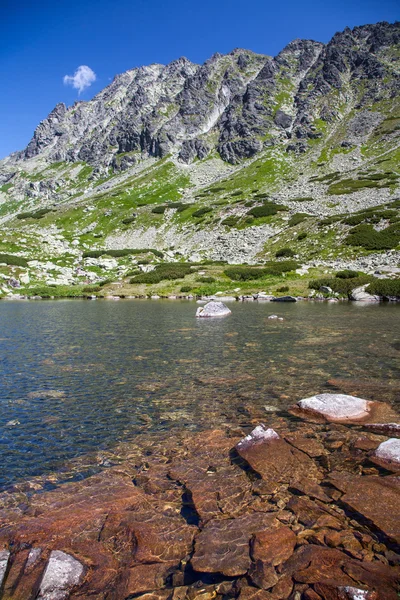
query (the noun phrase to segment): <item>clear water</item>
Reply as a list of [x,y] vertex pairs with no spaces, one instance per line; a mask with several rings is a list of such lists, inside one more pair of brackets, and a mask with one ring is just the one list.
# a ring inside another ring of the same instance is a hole
[[[147,435],[167,436],[177,430],[239,424],[274,408],[283,410],[303,397],[332,389],[328,381],[334,377],[378,384],[370,393],[395,404],[400,376],[400,305],[361,306],[353,304],[300,303],[283,305],[248,303],[231,305],[232,315],[223,319],[195,320],[195,303],[172,301],[64,301],[0,302],[0,488],[60,469],[65,461],[101,450],[107,450],[124,441],[146,439]],[[283,323],[267,319],[273,313],[285,317]]]

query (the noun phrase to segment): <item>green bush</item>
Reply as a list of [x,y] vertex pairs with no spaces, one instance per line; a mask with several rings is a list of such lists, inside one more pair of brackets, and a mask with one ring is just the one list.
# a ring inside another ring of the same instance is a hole
[[289,290],[289,286],[281,286],[275,291],[280,292],[288,292]]
[[345,240],[345,243],[352,246],[360,246],[368,250],[382,250],[395,248],[400,242],[400,223],[395,223],[380,231],[376,231],[371,224],[363,223],[350,230],[349,234]]
[[305,232],[301,232],[297,237],[297,240],[300,241],[305,240],[303,239],[307,238],[307,235],[309,235]]
[[183,286],[180,288],[180,292],[185,293],[187,293],[191,291],[192,289],[192,287],[190,286]]
[[122,220],[122,223],[125,224],[129,224],[135,221],[136,217],[136,215],[132,215],[134,216],[128,217]]
[[8,265],[24,267],[28,267],[28,261],[24,258],[22,257],[9,254],[0,253],[0,263],[5,263]]
[[386,297],[390,296],[400,298],[400,279],[375,279],[368,287],[368,293],[374,294]]
[[374,278],[372,276],[364,275],[357,276],[359,277],[345,279],[328,277],[309,281],[308,287],[311,289],[319,290],[321,286],[325,286],[330,287],[333,291],[341,294],[348,295],[353,289],[371,282]]
[[212,209],[209,207],[203,207],[192,213],[192,215],[193,217],[198,218],[203,216],[208,213],[212,212]]
[[213,283],[216,281],[214,277],[209,277],[205,276],[203,277],[198,277],[196,280],[197,282],[202,283]]
[[29,219],[27,218],[39,219],[43,218],[47,213],[54,212],[50,209],[43,208],[35,211],[25,212],[24,212],[17,214],[17,219]]
[[286,247],[277,251],[275,254],[276,257],[293,257],[295,254],[295,252],[291,249],[287,247]]
[[298,263],[294,261],[288,261],[276,262],[272,261],[265,264],[265,266],[261,268],[257,267],[252,267],[234,266],[229,268],[224,271],[224,274],[231,279],[237,281],[244,281],[260,279],[267,276],[280,276],[282,273],[292,271],[299,267]]
[[298,225],[298,224],[303,222],[306,218],[311,216],[305,213],[296,213],[289,219],[288,224],[288,226],[291,227]]
[[145,248],[141,249],[118,249],[114,250],[110,249],[106,249],[87,251],[83,252],[83,258],[98,258],[105,255],[115,257],[122,257],[130,255],[139,255],[141,254],[152,253],[156,256],[163,258],[163,253],[155,249]]
[[271,216],[276,214],[280,211],[284,211],[287,210],[287,207],[274,203],[275,202],[266,201],[263,205],[254,207],[246,213],[248,216],[252,216],[256,218],[261,218]]
[[150,211],[154,214],[164,214],[165,211],[167,207],[164,205],[157,205]]
[[347,269],[345,270],[344,270],[337,272],[335,276],[336,278],[345,279],[349,279],[358,277],[359,273],[356,271],[348,269]]
[[334,223],[341,221],[343,217],[339,215],[335,215],[328,217],[318,222],[318,225],[319,227],[333,224]]
[[130,281],[131,284],[155,284],[165,280],[171,280],[180,279],[193,272],[190,263],[164,263],[156,266],[154,270],[148,273],[142,273],[133,277]]
[[239,217],[231,216],[229,216],[221,222],[221,224],[229,227],[233,227],[236,226],[239,220]]
[[177,208],[177,212],[179,213],[184,211],[193,206],[193,203],[185,203],[187,204],[182,204],[182,206]]

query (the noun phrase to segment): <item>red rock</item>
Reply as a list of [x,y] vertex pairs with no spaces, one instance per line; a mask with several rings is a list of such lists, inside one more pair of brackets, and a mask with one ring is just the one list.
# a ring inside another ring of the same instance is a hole
[[285,435],[285,440],[298,449],[307,454],[312,458],[319,457],[327,453],[327,452],[322,442],[315,438],[307,437],[302,437],[294,435]]
[[139,565],[131,568],[128,572],[126,586],[124,593],[124,597],[135,594],[157,590],[165,587],[166,580],[169,574],[178,566],[174,560],[167,563],[149,564]]
[[234,519],[214,520],[208,522],[197,536],[195,542],[195,550],[191,563],[194,570],[204,572],[221,573],[228,576],[237,576],[245,574],[250,567],[249,544],[252,535],[277,525],[277,522],[273,514],[254,513]]
[[332,499],[326,494],[321,486],[314,482],[306,478],[304,478],[300,481],[293,482],[290,486],[290,490],[294,490],[312,498],[317,499],[325,503],[331,503]]
[[306,497],[293,496],[288,503],[287,507],[296,514],[300,522],[309,528],[314,527],[328,527],[340,530],[344,527],[344,521],[337,515],[332,515],[325,506],[320,505]]
[[253,584],[260,588],[267,590],[271,588],[277,583],[279,579],[274,568],[266,564],[259,559],[251,564],[248,574]]
[[298,450],[282,439],[272,439],[251,444],[242,447],[236,446],[238,454],[250,465],[253,470],[257,472],[268,485],[272,493],[282,483],[289,483],[300,480],[304,477],[317,480],[322,479],[322,474],[320,470],[310,457],[306,454]]
[[400,483],[399,478],[394,476],[382,477],[367,476],[365,477],[342,477],[337,475],[331,478],[332,483],[342,491],[345,492],[341,499],[344,504],[361,515],[371,523],[377,529],[386,535],[389,540],[400,543]]
[[193,504],[203,524],[211,519],[238,515],[254,500],[251,491],[251,484],[244,471],[230,464],[228,453],[224,461],[207,460],[193,461],[183,461],[177,466],[170,469],[170,476],[182,483],[191,495]]
[[239,595],[238,600],[276,600],[276,598],[270,593],[262,589],[260,589],[253,587],[247,586],[242,588]]
[[261,561],[266,564],[272,566],[276,566],[287,560],[293,553],[296,542],[296,536],[289,527],[284,526],[280,526],[276,528],[259,532],[254,537],[251,544],[251,556],[254,561]]
[[367,451],[374,450],[378,447],[379,443],[379,441],[370,439],[371,438],[364,437],[356,439],[352,445],[353,448],[356,449]]

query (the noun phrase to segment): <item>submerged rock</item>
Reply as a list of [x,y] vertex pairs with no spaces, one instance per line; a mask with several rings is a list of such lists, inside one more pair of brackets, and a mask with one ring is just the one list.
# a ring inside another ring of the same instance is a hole
[[400,469],[400,439],[391,438],[381,443],[378,447],[375,452],[375,456],[379,459],[392,463]]
[[211,301],[204,306],[197,309],[196,313],[196,317],[206,317],[204,318],[213,317],[223,317],[231,314],[231,310],[222,302],[216,301]]
[[387,403],[370,401],[350,395],[323,393],[301,400],[289,410],[290,413],[301,417],[313,422],[320,422],[324,421],[340,423],[358,423],[382,421],[382,422],[389,421],[398,418],[395,412]]
[[266,429],[264,424],[259,424],[253,431],[237,444],[237,449],[243,449],[253,444],[261,443],[266,440],[274,439],[278,439],[281,437],[274,430],[270,428]]

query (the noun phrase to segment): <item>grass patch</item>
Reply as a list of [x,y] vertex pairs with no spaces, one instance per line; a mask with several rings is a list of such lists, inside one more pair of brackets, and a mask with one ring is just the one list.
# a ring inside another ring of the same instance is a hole
[[307,218],[311,215],[304,213],[296,213],[289,219],[288,224],[288,226],[291,227],[295,226],[301,223]]
[[34,211],[30,211],[24,212],[17,214],[16,218],[22,220],[31,218],[34,219],[40,219],[44,217],[47,213],[53,212],[52,209],[44,208]]
[[225,269],[224,274],[231,279],[237,281],[246,281],[260,279],[267,276],[278,276],[286,272],[293,271],[299,267],[298,263],[294,261],[288,261],[276,262],[273,261],[266,263],[265,267],[250,267],[236,266]]
[[0,263],[4,263],[8,265],[24,267],[28,267],[28,263],[26,259],[22,257],[14,255],[2,253],[0,253]]
[[293,257],[296,253],[290,248],[286,247],[279,250],[275,253],[275,255],[277,258],[282,257]]
[[130,255],[138,255],[148,253],[152,253],[156,256],[162,258],[164,254],[160,251],[155,249],[144,248],[146,249],[109,249],[111,250],[104,249],[100,250],[88,251],[83,252],[83,258],[98,258],[105,255],[113,257],[122,257]]
[[210,207],[203,207],[197,210],[192,213],[192,216],[196,218],[199,218],[213,211],[212,210]]
[[280,205],[270,201],[264,201],[263,205],[254,207],[246,213],[248,216],[252,216],[256,218],[260,218],[275,215],[280,211],[284,211],[288,210],[286,206]]

